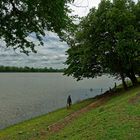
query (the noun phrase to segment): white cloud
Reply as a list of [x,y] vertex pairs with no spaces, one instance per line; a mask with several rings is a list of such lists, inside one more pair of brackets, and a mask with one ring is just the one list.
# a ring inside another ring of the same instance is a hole
[[[1,41],[0,44],[1,44],[0,51],[0,56],[1,62],[0,60],[0,65],[11,66],[22,66],[39,67],[46,67],[61,68],[65,67],[63,63],[65,62],[66,58],[65,52],[68,48],[67,44],[64,42],[60,42],[58,37],[54,34],[49,32],[50,33],[47,33],[46,37],[43,38],[44,46],[36,46],[37,53],[36,54],[32,53],[28,56],[19,52],[18,50],[14,51],[12,48],[8,48],[6,49],[4,42]],[[35,42],[37,42],[35,38],[32,34],[29,39]],[[39,43],[35,43],[37,44]]]
[[70,4],[72,5],[70,7],[74,10],[73,14],[79,15],[80,17],[85,16],[87,15],[90,9],[94,7],[98,7],[98,3],[99,4],[101,0],[75,0],[74,4]]

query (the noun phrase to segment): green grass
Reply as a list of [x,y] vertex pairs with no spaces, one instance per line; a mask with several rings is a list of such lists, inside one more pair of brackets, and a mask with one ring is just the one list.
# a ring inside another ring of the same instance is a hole
[[137,87],[125,92],[122,91],[123,94],[118,93],[120,94],[118,96],[114,96],[104,105],[92,110],[85,114],[84,114],[78,119],[74,121],[69,125],[64,128],[63,130],[56,134],[49,137],[48,140],[140,140],[140,97],[138,101],[138,98],[135,103],[131,103],[130,100],[136,96],[136,94],[140,93],[140,87]]
[[127,91],[119,90],[121,91],[116,92],[114,96],[110,96],[109,100],[104,104],[99,107],[93,109],[83,114],[78,118],[74,120],[63,129],[59,132],[54,134],[50,134],[46,136],[46,134],[40,136],[40,132],[48,131],[48,126],[70,114],[71,113],[76,111],[86,106],[95,100],[96,99],[90,99],[73,105],[72,109],[68,110],[64,108],[40,117],[15,125],[1,131],[0,132],[0,140],[56,140],[140,140],[140,87],[134,87],[136,88],[132,88]]
[[48,126],[70,114],[86,106],[92,102],[93,102],[94,99],[89,99],[84,101],[83,101],[73,105],[71,109],[67,110],[66,108],[60,109],[51,113],[49,113],[46,115],[29,120],[10,127],[0,131],[0,140],[28,140],[33,138],[33,139],[37,138],[35,139],[39,140],[41,130],[42,131],[48,131]]

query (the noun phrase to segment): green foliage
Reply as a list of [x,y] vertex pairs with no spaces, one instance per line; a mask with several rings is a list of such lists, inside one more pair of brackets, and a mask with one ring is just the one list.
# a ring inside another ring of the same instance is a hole
[[75,77],[79,80],[83,77],[94,77],[103,73],[108,73],[119,76],[120,74],[123,79],[126,75],[133,80],[137,79],[132,79],[139,70],[140,64],[140,30],[139,25],[140,21],[140,17],[138,13],[140,10],[140,1],[136,4],[131,0],[115,0],[112,2],[109,0],[102,0],[97,10],[94,8],[90,10],[90,13],[86,17],[82,19],[75,33],[71,47],[68,51],[68,58],[66,62],[69,66],[65,73],[65,74],[69,75],[73,75]]
[[71,19],[68,15],[69,11],[70,13],[71,11],[67,5],[68,2],[72,2],[74,0],[5,0],[0,0],[0,39],[3,39],[6,43],[6,47],[12,46],[14,49],[19,48],[25,53],[28,54],[30,49],[34,52],[36,52],[34,48],[35,44],[27,39],[27,38],[31,33],[35,33],[35,34],[41,45],[43,44],[41,37],[45,35],[44,30],[47,30],[52,31],[57,33],[61,36],[63,30],[67,29],[69,25],[70,22],[71,24]]

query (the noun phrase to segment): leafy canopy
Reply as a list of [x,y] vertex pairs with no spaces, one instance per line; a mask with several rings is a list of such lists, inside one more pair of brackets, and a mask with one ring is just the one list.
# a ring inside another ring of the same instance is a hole
[[3,39],[6,43],[7,47],[11,45],[14,49],[19,48],[25,53],[28,54],[30,49],[34,52],[36,52],[34,48],[35,44],[27,39],[27,38],[31,33],[35,33],[35,34],[41,45],[43,44],[41,37],[42,35],[44,36],[45,35],[44,30],[49,30],[58,33],[58,35],[61,35],[62,30],[66,29],[71,21],[71,20],[68,15],[70,11],[68,6],[67,5],[68,2],[72,2],[74,0],[0,0],[0,39]]
[[121,75],[122,77],[127,76],[134,75],[140,66],[140,13],[140,2],[135,3],[131,0],[112,0],[114,1],[106,0],[102,0],[97,9],[94,8],[90,10],[90,13],[86,17],[82,19],[77,29],[71,42],[71,47],[68,51],[68,58],[66,62],[68,66],[67,70],[64,73],[68,75],[72,75],[78,79],[78,80],[84,77],[90,77],[92,78],[96,76],[101,75],[104,73],[109,73],[115,75]]

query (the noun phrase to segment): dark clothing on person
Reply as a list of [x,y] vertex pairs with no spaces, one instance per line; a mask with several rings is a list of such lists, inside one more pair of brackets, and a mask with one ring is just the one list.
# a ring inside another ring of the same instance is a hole
[[72,103],[71,97],[69,96],[68,95],[67,102],[67,108],[71,108],[70,107]]

